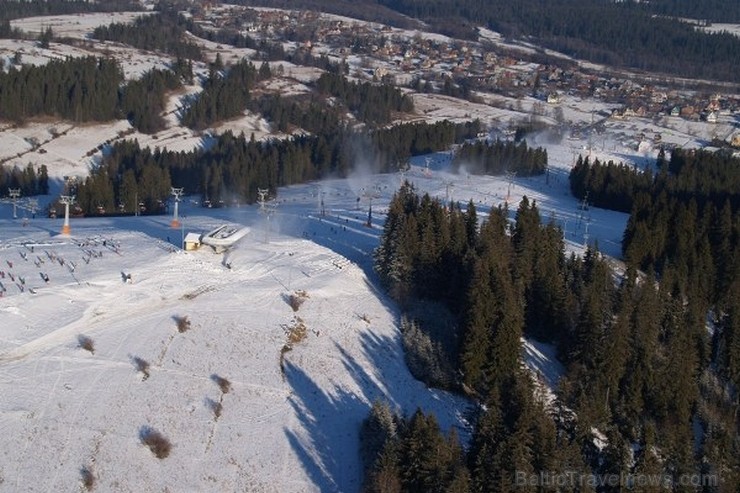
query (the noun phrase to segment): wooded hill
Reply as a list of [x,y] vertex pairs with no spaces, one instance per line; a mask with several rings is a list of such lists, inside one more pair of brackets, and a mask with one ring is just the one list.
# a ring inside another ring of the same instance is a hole
[[740,8],[736,2],[692,2],[688,0],[664,0],[660,2],[615,2],[603,0],[524,0],[513,2],[506,0],[443,0],[432,2],[424,0],[377,0],[380,4],[415,18],[427,21],[437,31],[457,37],[477,38],[476,27],[481,25],[515,38],[527,36],[544,46],[563,52],[567,55],[613,66],[660,72],[677,76],[740,82],[740,39],[728,33],[712,34],[700,31],[691,25],[669,16],[699,15],[701,19],[708,19],[725,22],[740,22]]
[[[655,237],[656,231],[627,241],[628,269],[621,275],[592,247],[581,257],[564,255],[562,231],[552,223],[542,224],[536,204],[524,198],[517,209],[515,223],[509,224],[507,209],[494,209],[478,228],[475,205],[444,204],[405,185],[393,199],[375,259],[376,269],[388,292],[402,307],[408,319],[402,324],[404,346],[411,371],[424,382],[470,395],[478,404],[471,447],[463,452],[454,435],[443,437],[433,416],[395,417],[386,403],[377,402],[364,426],[363,450],[368,470],[365,491],[435,491],[476,492],[551,491],[535,484],[516,484],[516,474],[574,474],[658,475],[670,482],[667,491],[735,492],[740,480],[739,407],[740,369],[740,257],[737,244],[740,221],[727,205],[716,220],[682,238],[697,225],[688,211],[664,198],[635,209],[629,223],[641,225],[646,219],[671,228],[662,244],[667,261],[659,273],[655,256],[650,263],[638,254],[651,249],[630,246]],[[537,399],[532,376],[521,368],[521,335],[555,344],[566,370],[553,403]],[[704,488],[679,485],[680,476],[710,474],[719,484]],[[563,491],[622,491],[619,485],[568,484]],[[700,161],[678,164],[677,175]],[[720,239],[715,256],[708,237]],[[714,330],[706,329],[708,314]]]
[[354,131],[342,126],[339,131],[263,142],[227,132],[218,136],[217,141],[205,151],[175,152],[166,150],[142,148],[134,141],[118,142],[111,146],[101,163],[77,189],[77,201],[85,214],[97,214],[99,206],[108,211],[118,210],[119,204],[123,204],[122,212],[134,212],[137,196],[148,211],[158,211],[162,201],[167,198],[171,186],[184,187],[188,194],[199,194],[203,200],[219,206],[241,203],[252,203],[257,199],[257,188],[268,188],[274,195],[278,187],[315,180],[328,176],[345,176],[360,158],[375,172],[396,172],[412,154],[440,151],[473,136],[480,130],[480,123],[454,124],[444,121],[433,124],[406,124],[375,131]]
[[4,118],[20,123],[29,118],[43,115],[60,117],[74,122],[107,121],[122,118],[128,119],[133,126],[146,133],[152,133],[161,129],[164,125],[161,114],[165,106],[165,95],[181,86],[183,80],[192,79],[192,64],[183,60],[177,60],[170,70],[150,70],[139,79],[125,83],[120,65],[115,60],[108,58],[85,57],[54,60],[43,66],[25,65],[19,69],[12,67],[6,72],[0,72],[0,113]]
[[178,21],[179,13],[172,11],[166,10],[153,15],[144,15],[136,19],[133,24],[118,23],[97,27],[92,34],[93,38],[102,41],[115,41],[124,43],[140,49],[152,51],[158,51],[170,54],[176,57],[198,60],[202,59],[202,51],[196,44],[185,39],[185,31]]

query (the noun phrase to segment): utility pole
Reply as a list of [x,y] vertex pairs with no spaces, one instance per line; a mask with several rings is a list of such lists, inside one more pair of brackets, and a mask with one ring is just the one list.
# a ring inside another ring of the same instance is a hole
[[380,197],[380,193],[377,186],[376,186],[374,190],[366,189],[363,194],[363,197],[367,199],[369,202],[368,216],[365,226],[372,229],[372,202],[373,198],[377,198]]
[[444,181],[445,187],[446,199],[446,203],[449,204],[452,199],[451,191],[454,187],[454,181],[450,180],[446,180]]
[[8,191],[13,203],[13,218],[16,219],[17,217],[17,200],[19,196],[20,198],[20,189],[13,189],[9,188]]
[[585,217],[588,210],[588,197],[589,193],[587,190],[580,205],[580,209],[577,222],[576,229],[579,229]]
[[174,213],[173,218],[171,222],[171,228],[180,228],[181,224],[179,220],[179,212],[178,208],[180,200],[184,190],[184,188],[179,188],[171,187],[171,194],[174,198],[175,202],[174,207]]
[[38,208],[38,200],[34,198],[35,199],[30,199],[28,202],[28,208],[32,214],[32,218],[35,219],[36,212]]
[[60,203],[64,204],[65,208],[65,215],[64,222],[62,230],[62,234],[69,235],[71,230],[69,223],[69,211],[70,205],[75,202],[75,196],[63,195],[59,197]]
[[516,176],[516,171],[508,171],[505,173],[507,178],[508,184],[507,194],[506,201],[507,205],[509,203],[511,195],[511,191],[514,179]]
[[[258,202],[260,206],[259,213],[266,217],[265,232],[265,243],[269,243],[269,234],[271,231],[271,219],[276,211],[276,206],[267,200],[269,189],[257,189],[258,197]],[[323,213],[323,197],[322,199],[321,205],[322,207],[322,215]],[[319,192],[323,195],[323,192]]]
[[[323,192],[320,186],[315,186],[314,189],[315,195],[317,199],[317,210],[320,216],[324,216],[324,198],[325,192]],[[259,194],[261,189],[258,189],[258,194]],[[265,189],[265,194],[267,192]]]
[[594,112],[592,109],[591,114],[591,122],[589,127],[588,140],[588,157],[590,158],[592,154],[593,141],[592,138],[594,119]]
[[269,191],[268,189],[259,189],[259,187],[257,191],[258,195],[258,204],[260,205],[260,209],[259,209],[261,213],[264,213],[266,209],[266,205],[267,201],[266,199]]

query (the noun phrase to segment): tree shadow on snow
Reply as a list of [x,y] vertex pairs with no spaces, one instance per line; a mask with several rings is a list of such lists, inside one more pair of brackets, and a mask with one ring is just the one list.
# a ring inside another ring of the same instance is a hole
[[362,420],[369,410],[369,406],[357,394],[336,386],[328,394],[320,387],[300,368],[287,361],[285,367],[286,379],[294,390],[290,402],[300,422],[300,426],[284,429],[285,434],[313,483],[321,492],[348,492],[359,491],[361,478],[359,451],[359,431]]
[[354,383],[341,387],[335,384],[327,391],[314,381],[310,375],[290,361],[286,361],[285,370],[286,379],[293,391],[290,402],[300,422],[300,426],[284,429],[285,434],[315,486],[322,492],[360,492],[363,474],[360,456],[360,430],[362,422],[368,415],[373,402],[378,400],[386,402],[399,413],[410,415],[419,407],[436,415],[442,429],[458,428],[458,435],[465,440],[469,433],[464,417],[467,413],[465,401],[427,387],[412,377],[404,362],[402,345],[399,337],[376,334],[370,327],[359,335],[363,359],[359,358],[334,341],[334,349],[339,353],[341,364]]

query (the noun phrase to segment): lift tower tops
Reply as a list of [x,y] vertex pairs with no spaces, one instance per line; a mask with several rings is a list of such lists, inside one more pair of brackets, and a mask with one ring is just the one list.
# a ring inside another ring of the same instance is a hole
[[64,224],[62,230],[62,234],[69,235],[71,230],[70,231],[69,218],[69,206],[75,202],[75,196],[62,195],[59,200],[65,207],[65,215]]
[[171,194],[174,198],[175,201],[173,218],[171,222],[171,228],[180,228],[181,224],[179,218],[179,203],[184,190],[184,188],[179,188],[171,187]]
[[16,219],[17,217],[17,200],[20,196],[20,189],[13,189],[9,188],[8,191],[13,203],[13,218]]

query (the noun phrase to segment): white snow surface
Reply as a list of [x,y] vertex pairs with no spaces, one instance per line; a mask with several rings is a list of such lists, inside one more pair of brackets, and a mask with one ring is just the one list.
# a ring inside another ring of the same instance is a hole
[[[387,399],[397,411],[410,415],[418,407],[436,414],[445,431],[455,426],[464,440],[468,438],[467,400],[427,388],[410,376],[403,359],[397,307],[378,289],[370,255],[379,238],[389,200],[404,178],[439,200],[473,201],[483,219],[493,207],[508,203],[511,220],[523,195],[536,201],[544,221],[553,220],[565,230],[566,250],[582,254],[585,244],[598,241],[600,251],[618,259],[627,215],[592,207],[583,212],[568,188],[568,173],[578,154],[645,167],[653,163],[658,150],[651,137],[659,133],[664,143],[699,148],[713,136],[724,138],[734,130],[731,116],[713,125],[664,116],[661,120],[602,118],[613,106],[562,95],[562,118],[571,124],[593,124],[595,118],[605,124],[603,135],[527,135],[528,144],[548,149],[549,175],[515,180],[450,172],[451,152],[415,157],[407,174],[377,175],[361,170],[348,177],[280,189],[270,231],[256,207],[210,209],[198,207],[194,196],[179,205],[184,228],[170,229],[168,216],[71,219],[72,236],[60,236],[62,219],[30,218],[28,198],[21,197],[16,220],[9,200],[0,199],[0,317],[0,491],[77,491],[82,467],[89,467],[97,479],[96,491],[198,491],[355,492],[361,488],[358,429],[375,399]],[[127,121],[85,126],[62,121],[34,120],[22,126],[0,123],[0,159],[6,166],[47,165],[55,194],[64,176],[84,177],[101,157],[99,146],[134,137],[143,145],[180,151],[207,146],[212,136],[179,126],[179,109],[201,89],[196,84],[170,96],[166,111],[167,129],[152,136],[135,133]],[[491,126],[491,138],[501,137],[514,122],[527,120],[539,102],[531,98],[482,97],[483,105],[437,95],[413,95],[419,120],[466,121],[475,116]],[[522,359],[538,380],[545,400],[550,403],[563,369],[552,346],[524,339]],[[185,232],[205,233],[226,222],[252,228],[231,252],[219,256],[206,249],[186,253],[178,249]],[[47,51],[25,41],[2,41],[0,55],[7,60],[21,50],[24,63],[44,63],[54,57],[91,53],[95,50],[54,45]],[[128,78],[168,62],[168,58],[110,44],[96,46],[118,54]],[[281,92],[299,93],[320,71],[283,63],[284,77],[275,81]],[[247,112],[213,130],[255,133],[257,138],[275,137],[268,123]],[[174,445],[169,457],[160,461],[141,443],[140,434],[147,426],[162,432]],[[279,358],[296,315],[307,325],[307,338]],[[79,25],[70,21],[66,35],[83,37],[108,17],[83,17]],[[309,296],[296,314],[285,300],[295,290],[305,290]],[[539,103],[540,120],[556,125],[556,107]],[[150,377],[144,381],[133,360],[138,357],[150,363]],[[212,376],[229,378],[233,390],[223,396]],[[174,316],[190,318],[192,329],[179,334]],[[78,347],[81,334],[94,340],[94,354]],[[373,228],[364,226],[368,213],[367,195],[373,195]],[[222,401],[222,415],[215,420],[212,403]],[[210,56],[223,47],[202,42]],[[24,21],[28,31],[49,21]],[[249,56],[248,50],[234,50],[227,58]],[[52,26],[56,33],[63,29],[64,17]],[[319,215],[323,196],[327,216]],[[38,196],[41,207],[51,199]]]
[[[445,430],[457,426],[465,437],[465,400],[426,388],[406,371],[399,339],[397,310],[368,277],[368,252],[377,241],[378,229],[364,229],[352,220],[344,244],[332,238],[337,218],[318,221],[310,185],[285,191],[286,209],[266,238],[255,207],[225,210],[195,208],[192,203],[181,203],[186,231],[204,232],[226,222],[256,226],[229,254],[217,255],[206,249],[186,254],[167,241],[178,243],[184,230],[170,229],[168,216],[71,220],[72,235],[58,235],[62,220],[12,217],[10,204],[0,206],[0,258],[4,290],[0,310],[0,491],[66,491],[78,489],[81,467],[89,467],[97,478],[96,490],[109,491],[358,491],[361,483],[358,430],[373,401],[381,398],[408,415],[418,407],[436,414]],[[171,455],[159,461],[141,442],[140,433],[148,426],[163,433],[173,444]],[[281,349],[287,341],[286,330],[298,315],[308,328],[307,338],[285,354],[281,370]],[[309,297],[295,314],[284,299],[294,290],[305,290]],[[233,389],[223,396],[213,379],[214,374],[230,379]],[[133,360],[140,357],[150,364],[150,377],[144,381]],[[189,317],[192,329],[178,333],[175,317]],[[80,335],[94,340],[94,354],[79,347]],[[223,413],[215,420],[212,405],[222,399]]]
[[[472,199],[482,217],[505,201],[509,182],[502,178],[450,173],[448,152],[414,158],[406,175],[357,172],[353,176],[280,189],[269,228],[255,205],[221,209],[200,208],[192,197],[180,203],[183,228],[171,229],[169,216],[71,219],[71,236],[60,235],[62,219],[31,218],[22,198],[14,220],[9,201],[0,202],[0,279],[5,289],[0,304],[0,491],[78,489],[82,467],[89,467],[97,479],[96,491],[123,491],[359,491],[362,479],[358,431],[374,400],[383,399],[408,416],[418,407],[435,414],[445,431],[454,426],[464,441],[469,438],[468,401],[427,387],[412,377],[404,364],[397,308],[379,289],[370,265],[390,198],[404,177],[419,190],[444,200],[448,197],[465,203]],[[556,155],[550,177],[515,179],[509,198],[511,219],[523,194],[536,199],[545,220],[568,221],[568,250],[582,252],[583,232],[574,228],[579,203],[567,193],[566,170],[570,156]],[[218,256],[206,247],[191,253],[178,249],[185,232],[204,233],[226,223],[251,227],[250,233],[229,252]],[[550,398],[562,370],[551,347],[524,340],[523,361],[544,379],[545,398]],[[591,208],[591,238],[615,256],[627,215]],[[148,427],[162,432],[173,444],[171,455],[159,461],[141,442],[140,435]],[[301,317],[307,328],[307,338],[280,357],[295,317]],[[289,294],[304,289],[309,296],[296,313],[286,301]],[[232,390],[223,396],[213,379],[215,374],[231,380]],[[369,205],[363,196],[373,195],[373,228],[365,227]],[[144,380],[133,358],[148,361],[150,377]],[[175,318],[188,316],[192,329],[180,334]],[[94,354],[79,347],[80,335],[94,341]],[[222,415],[215,420],[212,403],[222,401]],[[326,215],[320,214],[322,196]]]
[[111,12],[109,13],[84,13],[65,15],[40,16],[17,19],[11,21],[11,27],[19,29],[30,34],[38,34],[50,27],[55,36],[82,39],[87,39],[92,32],[98,27],[105,26],[115,23],[133,23],[138,17],[151,14],[146,12]]

